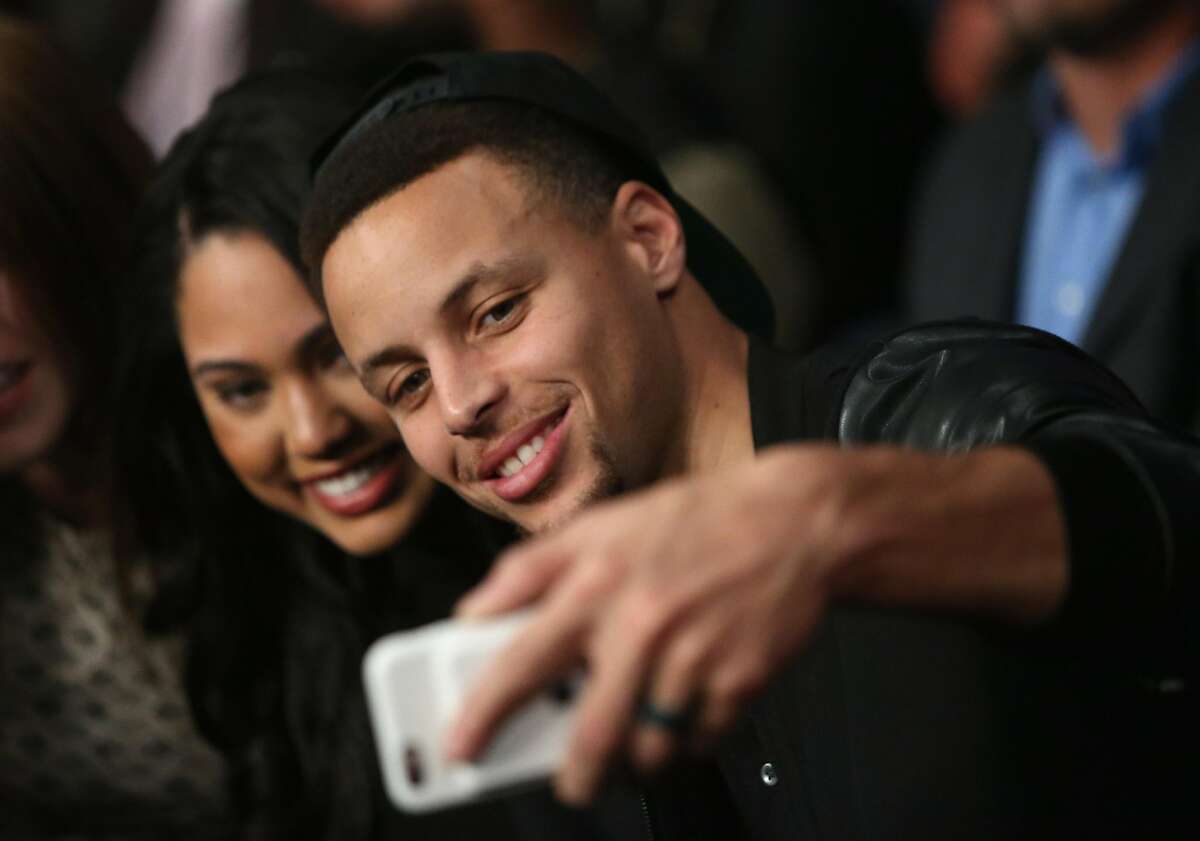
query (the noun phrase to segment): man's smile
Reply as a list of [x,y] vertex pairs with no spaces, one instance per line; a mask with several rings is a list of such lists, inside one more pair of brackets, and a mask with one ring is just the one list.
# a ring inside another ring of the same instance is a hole
[[544,482],[559,462],[566,438],[570,407],[553,412],[520,427],[484,455],[479,464],[477,475],[490,490],[506,502],[516,502],[527,496]]

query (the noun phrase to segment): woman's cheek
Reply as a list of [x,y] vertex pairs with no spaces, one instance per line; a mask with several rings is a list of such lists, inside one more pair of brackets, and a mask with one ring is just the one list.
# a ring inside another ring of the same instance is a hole
[[247,485],[270,483],[277,474],[287,475],[286,458],[281,444],[271,440],[278,437],[269,434],[269,425],[263,423],[261,419],[234,417],[227,409],[206,411],[210,428],[218,448],[235,474]]

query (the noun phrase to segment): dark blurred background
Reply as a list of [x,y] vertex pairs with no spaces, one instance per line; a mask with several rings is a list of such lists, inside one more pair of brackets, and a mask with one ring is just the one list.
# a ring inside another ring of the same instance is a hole
[[284,63],[311,63],[366,85],[408,55],[431,50],[478,48],[546,50],[582,69],[639,122],[651,139],[676,187],[731,234],[770,286],[779,316],[778,343],[798,351],[850,331],[860,331],[897,311],[904,245],[915,184],[941,130],[977,110],[1023,63],[990,0],[113,0],[96,4],[65,0],[0,0],[0,10],[38,20],[113,90],[158,155],[203,111],[213,93],[249,70]]

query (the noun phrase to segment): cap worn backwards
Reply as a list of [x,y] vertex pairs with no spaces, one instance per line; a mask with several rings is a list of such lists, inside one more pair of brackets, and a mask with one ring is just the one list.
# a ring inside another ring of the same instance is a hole
[[752,267],[732,243],[694,207],[675,192],[639,130],[584,77],[550,55],[530,52],[472,52],[433,54],[409,60],[376,86],[353,116],[324,143],[312,160],[315,176],[324,164],[372,125],[435,102],[507,100],[540,108],[590,134],[627,167],[630,177],[644,181],[665,194],[681,219],[687,244],[689,267],[723,313],[747,332],[770,339],[774,328],[774,314],[768,293]]

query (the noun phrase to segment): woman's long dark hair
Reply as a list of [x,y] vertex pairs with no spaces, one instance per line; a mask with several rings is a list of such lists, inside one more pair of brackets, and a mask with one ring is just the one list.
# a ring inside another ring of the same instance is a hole
[[[18,286],[33,312],[56,342],[71,370],[76,405],[67,431],[80,449],[97,450],[107,431],[107,400],[111,387],[117,281],[127,258],[131,221],[151,168],[149,152],[120,113],[113,99],[40,30],[0,16],[0,266]],[[0,541],[34,541],[30,514],[34,503],[12,477],[0,477]],[[87,470],[90,481],[98,481],[107,466],[98,462]]]
[[381,821],[382,801],[359,678],[361,655],[369,641],[387,630],[431,620],[480,569],[482,540],[472,544],[474,530],[444,520],[470,515],[442,491],[400,549],[377,558],[350,559],[311,529],[269,510],[250,496],[219,455],[193,391],[177,335],[175,305],[186,245],[214,232],[255,232],[265,237],[302,273],[297,247],[298,221],[308,184],[308,156],[355,102],[357,93],[299,71],[277,71],[240,82],[217,97],[205,117],[172,146],[139,213],[135,243],[138,258],[123,294],[117,457],[123,498],[129,500],[124,532],[153,560],[159,576],[159,594],[146,620],[152,629],[184,628],[189,643],[185,685],[200,728],[233,762],[237,800],[271,835],[283,838],[360,839],[371,837]]

